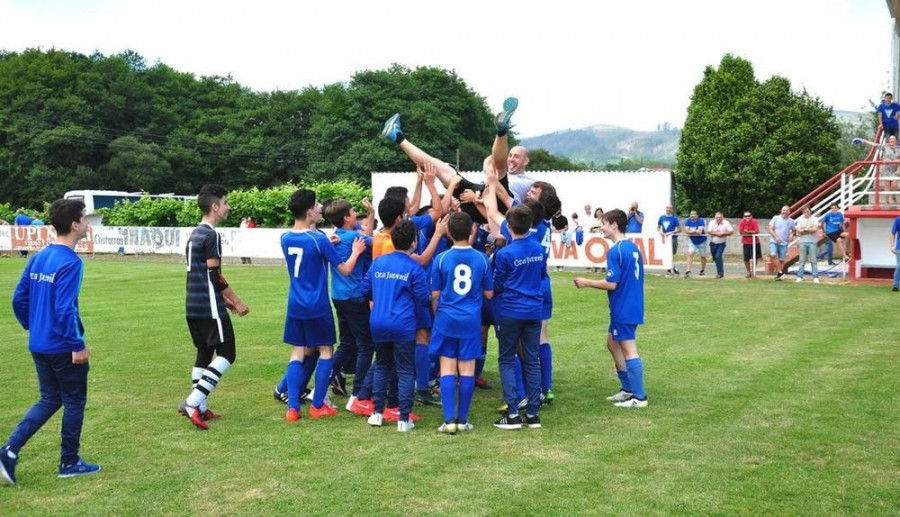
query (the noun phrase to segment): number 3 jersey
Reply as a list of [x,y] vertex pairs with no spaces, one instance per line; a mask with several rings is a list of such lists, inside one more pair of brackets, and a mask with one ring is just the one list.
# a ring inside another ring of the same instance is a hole
[[611,323],[635,325],[643,324],[644,305],[643,282],[644,278],[643,261],[639,250],[634,243],[626,239],[621,239],[613,244],[610,248],[607,255],[607,271],[606,280],[617,284],[616,290],[608,291],[610,314]]
[[467,246],[465,247],[454,247],[436,257],[431,267],[431,292],[440,292],[438,300],[433,329],[443,335],[456,338],[480,337],[481,327],[481,309],[483,298],[483,291],[493,291],[493,278],[488,256]]
[[289,317],[296,319],[313,319],[333,314],[328,294],[328,263],[336,267],[343,263],[334,246],[324,234],[311,230],[292,230],[282,234],[281,245],[290,280],[287,313]]

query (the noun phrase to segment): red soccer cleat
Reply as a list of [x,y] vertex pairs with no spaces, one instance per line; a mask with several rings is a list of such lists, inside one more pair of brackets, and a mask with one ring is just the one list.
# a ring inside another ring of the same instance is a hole
[[193,425],[202,430],[209,430],[209,425],[202,418],[202,416],[198,408],[189,406],[186,406],[185,411],[185,416],[187,416]]
[[[400,414],[399,407],[385,407],[383,415],[385,421],[399,421]],[[419,421],[419,416],[411,411],[409,414],[409,421]]]
[[221,417],[223,415],[215,413],[209,409],[207,409],[201,413],[201,418],[205,421],[216,419]]
[[353,413],[364,416],[369,416],[373,413],[374,409],[374,404],[372,399],[362,400],[356,399],[348,410]]
[[327,404],[323,404],[321,408],[315,408],[314,406],[310,406],[309,413],[309,418],[321,418],[334,416],[338,414],[338,410],[331,407]]
[[292,409],[288,409],[285,415],[285,420],[288,422],[294,422],[298,421],[301,417],[300,412],[296,409],[290,408]]

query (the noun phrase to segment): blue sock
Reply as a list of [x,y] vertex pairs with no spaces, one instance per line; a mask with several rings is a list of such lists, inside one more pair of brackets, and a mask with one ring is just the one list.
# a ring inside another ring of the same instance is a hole
[[302,391],[300,385],[303,367],[301,361],[293,360],[288,363],[283,381],[287,384],[286,389],[288,393],[288,407],[299,410],[300,406],[300,395]]
[[627,371],[619,370],[617,368],[616,372],[621,384],[621,390],[631,393],[633,393],[631,389],[631,384],[630,384]]
[[429,346],[417,343],[415,346],[415,362],[416,384],[416,389],[423,390],[427,388],[429,379],[430,369],[428,350]]
[[315,370],[315,383],[313,397],[313,406],[318,409],[322,407],[326,395],[330,385],[331,375],[334,362],[333,358],[324,359],[320,357],[317,362]]
[[552,389],[553,383],[552,373],[553,369],[552,362],[552,351],[550,343],[542,343],[539,347],[541,378],[542,390],[543,394]]
[[524,399],[526,397],[526,393],[524,383],[522,363],[520,357],[516,354],[515,361],[516,396],[518,400]]
[[460,423],[464,423],[468,421],[468,416],[475,389],[475,376],[460,376],[459,383],[459,407],[457,415]]
[[644,400],[647,398],[644,390],[643,373],[643,367],[641,357],[626,360],[627,375],[630,384],[633,389],[632,394],[633,392],[634,397],[640,400]]
[[445,422],[452,422],[455,417],[456,401],[456,376],[452,375],[442,375],[440,378],[441,398],[443,413]]
[[276,388],[278,391],[283,393],[287,391],[288,387],[287,368],[284,374]]

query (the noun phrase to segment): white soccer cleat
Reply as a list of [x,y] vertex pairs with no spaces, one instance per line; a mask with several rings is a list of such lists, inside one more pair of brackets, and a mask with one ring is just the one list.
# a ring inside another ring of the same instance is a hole
[[612,402],[622,402],[633,398],[633,394],[624,390],[620,390],[620,391],[613,395],[606,397],[606,400]]
[[644,408],[648,406],[648,400],[641,400],[634,398],[621,402],[614,403],[614,406],[624,408]]

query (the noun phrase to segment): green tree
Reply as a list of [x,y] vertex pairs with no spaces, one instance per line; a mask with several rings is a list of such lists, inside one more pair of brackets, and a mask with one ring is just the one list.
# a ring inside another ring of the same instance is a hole
[[702,80],[695,88],[680,142],[675,173],[676,188],[681,209],[695,209],[707,215],[719,210],[731,215],[747,208],[761,214],[776,212],[781,205],[795,201],[840,170],[839,153],[835,145],[839,130],[831,110],[806,92],[794,93],[787,79],[775,76],[761,83],[754,78],[752,65],[743,59],[726,54],[717,70],[707,66]]

